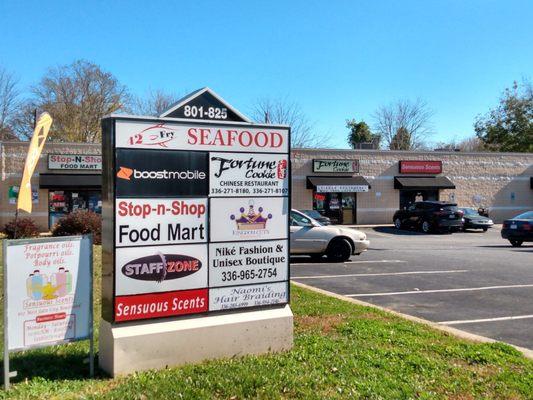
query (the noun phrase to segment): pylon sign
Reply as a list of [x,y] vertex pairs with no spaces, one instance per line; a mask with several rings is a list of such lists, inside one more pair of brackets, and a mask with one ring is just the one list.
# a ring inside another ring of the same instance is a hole
[[290,128],[283,126],[253,124],[209,89],[203,89],[180,101],[165,114],[190,113],[191,107],[207,107],[207,117],[173,118],[151,118],[117,115],[105,118],[102,123],[104,144],[103,159],[103,319],[112,323],[239,310],[256,310],[263,307],[275,307],[289,303],[289,258]]

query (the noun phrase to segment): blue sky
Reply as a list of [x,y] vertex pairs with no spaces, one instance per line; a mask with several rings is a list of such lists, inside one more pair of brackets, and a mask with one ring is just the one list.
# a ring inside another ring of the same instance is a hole
[[152,87],[182,94],[208,85],[245,114],[256,99],[284,97],[298,103],[313,123],[317,134],[331,134],[333,147],[346,147],[345,119],[350,118],[363,119],[371,124],[374,110],[399,98],[424,99],[434,111],[435,142],[472,136],[474,117],[496,105],[500,93],[515,80],[533,77],[533,2],[505,0],[439,1],[202,1],[24,1],[2,0],[0,4],[0,64],[17,75],[24,88],[38,81],[50,66],[65,64],[81,58],[93,61],[112,73],[135,94],[142,94]]

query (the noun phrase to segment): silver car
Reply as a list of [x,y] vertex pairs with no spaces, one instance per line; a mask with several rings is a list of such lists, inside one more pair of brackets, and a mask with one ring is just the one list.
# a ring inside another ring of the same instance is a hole
[[290,215],[290,242],[292,255],[310,255],[312,258],[319,259],[325,254],[331,262],[342,262],[348,260],[352,254],[358,255],[367,250],[369,243],[365,233],[354,229],[335,226],[324,226],[310,217],[296,210],[291,210]]

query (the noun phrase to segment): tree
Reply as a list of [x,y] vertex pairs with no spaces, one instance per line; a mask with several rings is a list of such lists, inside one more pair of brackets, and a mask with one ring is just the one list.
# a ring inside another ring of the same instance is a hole
[[371,144],[373,148],[379,148],[380,136],[378,135],[374,135],[371,131],[368,125],[364,121],[358,122],[354,119],[346,120],[346,126],[350,131],[348,135],[348,142],[351,148],[355,149],[360,148],[362,144]]
[[383,138],[387,147],[392,150],[402,149],[407,150],[414,150],[424,148],[427,144],[429,138],[433,133],[431,124],[431,120],[433,113],[429,108],[425,101],[418,99],[415,102],[404,99],[402,99],[388,105],[380,107],[373,115],[375,122],[375,127],[374,131]]
[[129,98],[126,88],[110,73],[102,70],[98,65],[84,60],[78,60],[69,65],[61,66],[49,69],[38,85],[32,88],[33,96],[24,106],[23,115],[20,119],[22,124],[29,120],[28,113],[30,107],[50,113],[54,120],[50,133],[50,139],[58,141],[88,142],[101,142],[101,132],[100,119],[104,116],[119,111],[127,109]]
[[291,126],[291,147],[296,148],[311,148],[326,147],[330,140],[330,135],[319,135],[314,132],[310,122],[297,103],[291,102],[286,99],[278,99],[274,100],[266,98],[256,101],[250,113],[253,120],[259,123],[267,123],[287,125]]
[[392,150],[411,150],[411,135],[408,130],[404,127],[399,127],[396,133],[393,137],[390,143],[389,148]]
[[474,125],[477,137],[481,140],[488,150],[495,151],[520,152],[533,152],[533,87],[530,81],[523,81],[521,85],[514,81],[512,88],[506,88],[500,99],[499,104],[496,108],[491,110],[484,116],[478,116]]
[[171,107],[181,96],[165,92],[159,89],[155,90],[150,89],[143,98],[139,97],[134,98],[132,105],[132,111],[136,114],[150,116],[158,116]]
[[0,66],[0,141],[16,139],[16,135],[13,128],[13,119],[17,108],[19,104],[19,98],[18,81],[13,74]]

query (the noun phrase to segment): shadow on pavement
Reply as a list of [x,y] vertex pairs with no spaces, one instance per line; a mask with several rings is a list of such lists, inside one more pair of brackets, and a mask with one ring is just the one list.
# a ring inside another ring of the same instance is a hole
[[412,231],[404,229],[399,230],[393,227],[374,227],[376,228],[371,228],[375,231],[380,233],[384,233],[388,234],[406,236],[425,235],[427,235],[422,232]]

